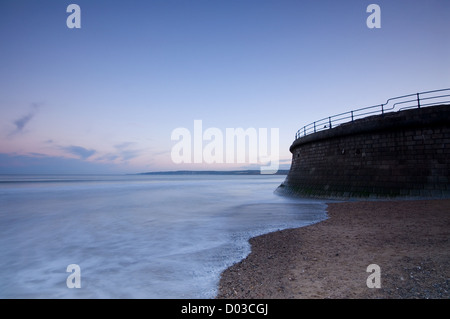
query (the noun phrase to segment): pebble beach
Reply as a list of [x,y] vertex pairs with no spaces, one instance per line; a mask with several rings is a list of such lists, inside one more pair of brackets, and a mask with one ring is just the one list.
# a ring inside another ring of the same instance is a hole
[[[329,219],[306,227],[282,230],[250,239],[251,253],[244,259],[222,272],[217,299],[249,299],[253,298],[272,299],[448,299],[450,287],[450,199],[432,200],[365,201],[329,203],[327,210]],[[379,266],[380,288],[369,288],[368,277],[375,273],[368,271],[367,267],[374,264]]]

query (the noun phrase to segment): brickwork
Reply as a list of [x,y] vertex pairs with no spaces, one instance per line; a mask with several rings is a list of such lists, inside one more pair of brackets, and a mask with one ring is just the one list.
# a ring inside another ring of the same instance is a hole
[[335,128],[306,136],[295,141],[290,149],[293,154],[291,168],[287,178],[276,192],[305,196],[335,198],[362,197],[376,198],[385,197],[430,197],[435,198],[450,197],[450,105],[443,105],[373,116],[341,125]]

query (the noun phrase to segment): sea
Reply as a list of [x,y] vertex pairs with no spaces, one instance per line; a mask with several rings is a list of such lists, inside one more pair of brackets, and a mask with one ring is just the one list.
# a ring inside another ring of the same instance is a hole
[[251,237],[283,229],[300,227],[319,222],[327,218],[325,202],[311,199],[297,199],[279,196],[273,192],[286,177],[282,175],[211,175],[0,175],[0,298],[108,298],[208,299],[216,296],[221,273],[230,266],[246,257],[252,251],[248,241]]

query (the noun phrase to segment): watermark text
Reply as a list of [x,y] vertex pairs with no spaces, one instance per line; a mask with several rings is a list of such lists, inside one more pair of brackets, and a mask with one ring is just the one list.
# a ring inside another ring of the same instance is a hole
[[224,133],[220,128],[211,127],[204,130],[202,120],[194,120],[193,132],[186,128],[177,128],[172,131],[171,140],[178,142],[172,147],[171,154],[171,158],[174,163],[219,164],[260,164],[260,170],[261,174],[275,174],[279,168],[279,128],[270,128],[270,134],[268,128],[249,128],[245,129],[241,128],[226,128]]

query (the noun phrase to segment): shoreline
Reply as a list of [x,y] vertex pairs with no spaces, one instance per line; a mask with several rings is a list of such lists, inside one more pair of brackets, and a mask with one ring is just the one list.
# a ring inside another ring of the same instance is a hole
[[[251,253],[244,259],[222,272],[216,299],[325,299],[364,299],[381,298],[408,299],[417,298],[446,299],[450,298],[450,199],[432,200],[366,201],[327,203],[328,219],[309,226],[282,230],[255,237],[250,239]],[[366,271],[370,264],[379,264],[380,270],[381,288],[368,288],[366,282],[371,273]]]

